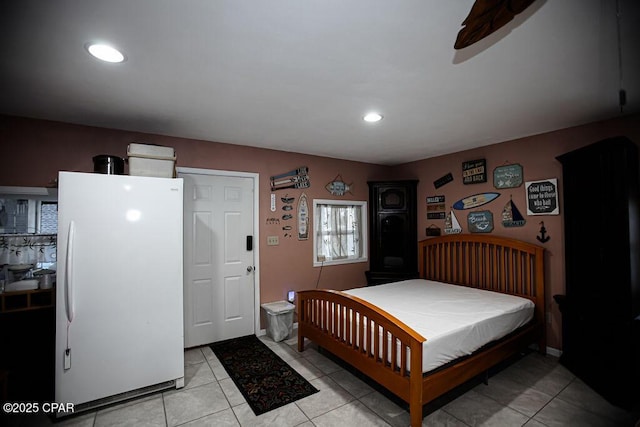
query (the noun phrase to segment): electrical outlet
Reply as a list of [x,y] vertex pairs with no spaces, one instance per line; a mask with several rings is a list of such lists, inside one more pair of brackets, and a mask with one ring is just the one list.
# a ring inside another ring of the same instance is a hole
[[551,324],[552,322],[552,320],[551,313],[547,312],[546,315],[546,320],[547,324]]
[[271,246],[278,245],[279,245],[279,237],[277,236],[267,236],[267,245]]

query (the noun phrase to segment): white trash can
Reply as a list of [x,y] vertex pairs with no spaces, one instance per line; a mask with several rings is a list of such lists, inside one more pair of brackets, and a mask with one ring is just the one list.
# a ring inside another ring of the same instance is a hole
[[267,317],[267,327],[266,331],[268,336],[276,342],[279,342],[291,336],[293,328],[293,317],[295,305],[285,301],[273,302],[260,305],[265,310]]

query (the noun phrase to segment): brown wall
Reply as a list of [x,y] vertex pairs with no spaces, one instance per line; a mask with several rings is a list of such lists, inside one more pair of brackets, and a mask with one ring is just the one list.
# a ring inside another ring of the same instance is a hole
[[[0,144],[3,154],[0,158],[0,186],[47,186],[55,179],[59,170],[93,172],[92,157],[99,154],[110,154],[125,157],[130,141],[175,147],[178,167],[186,167],[259,173],[260,183],[260,228],[259,233],[260,265],[256,266],[260,279],[261,303],[286,299],[287,290],[301,290],[315,288],[320,269],[312,267],[312,238],[298,242],[297,237],[285,238],[282,229],[283,221],[278,225],[267,224],[267,219],[276,216],[270,209],[270,176],[285,172],[300,166],[308,166],[311,186],[304,190],[310,202],[313,198],[368,200],[367,180],[387,179],[388,168],[377,165],[242,146],[148,134],[75,125],[55,122],[0,116]],[[368,263],[357,263],[323,268],[318,288],[346,289],[367,284],[364,273],[368,268]],[[352,186],[352,193],[342,197],[333,196],[323,187],[339,174]],[[303,190],[287,189],[275,191],[278,198],[287,194],[297,198]],[[280,246],[266,246],[266,235],[279,235]]]
[[[494,220],[493,234],[511,237],[543,246],[546,250],[546,281],[547,299],[546,310],[551,314],[551,323],[547,328],[548,346],[561,349],[561,316],[557,305],[552,298],[553,294],[564,294],[564,264],[562,186],[562,166],[554,157],[572,150],[612,136],[624,135],[640,144],[640,114],[624,118],[586,125],[510,141],[439,157],[417,161],[396,167],[394,171],[396,179],[419,179],[418,194],[418,240],[426,238],[426,228],[433,223],[444,230],[444,220],[427,220],[426,196],[445,195],[447,208],[460,199],[477,193],[492,192],[502,193],[497,199],[479,208],[455,212],[464,233],[468,232],[467,213],[476,210],[488,210],[492,212]],[[493,184],[493,171],[497,166],[516,163],[523,166],[524,182],[550,178],[558,178],[560,215],[527,216],[525,185],[516,188],[496,190]],[[463,185],[462,180],[462,162],[486,158],[488,178],[486,183]],[[511,198],[526,220],[525,227],[505,228],[501,222],[502,209]],[[433,182],[451,171],[455,180],[435,190]],[[606,202],[606,195],[594,195],[594,200],[585,201],[584,215],[589,215],[589,204]],[[540,233],[540,221],[543,221],[550,240],[541,244],[536,238]],[[594,224],[593,230],[585,230],[585,234],[605,232],[609,224]]]
[[[447,206],[465,196],[494,190],[492,177],[493,169],[506,163],[520,163],[523,167],[525,180],[559,178],[560,216],[526,216],[525,186],[499,191],[502,196],[480,209],[492,210],[494,217],[494,234],[508,236],[535,243],[540,229],[539,221],[544,221],[550,240],[542,245],[547,249],[547,309],[551,314],[551,323],[548,328],[548,345],[561,349],[561,316],[551,295],[564,293],[561,165],[554,159],[558,155],[611,136],[624,135],[640,143],[640,116],[636,115],[520,139],[453,154],[392,167],[204,141],[19,118],[0,116],[0,144],[3,154],[0,158],[0,186],[45,186],[55,179],[58,170],[66,170],[92,172],[93,168],[92,157],[98,154],[112,154],[126,157],[127,145],[131,142],[158,144],[175,147],[178,159],[176,166],[251,172],[260,174],[260,264],[261,302],[285,299],[287,290],[309,289],[316,286],[319,269],[312,267],[312,238],[306,241],[284,238],[280,226],[267,224],[266,220],[274,215],[269,209],[269,177],[303,165],[310,168],[311,188],[304,190],[309,198],[334,198],[323,187],[339,173],[347,183],[353,183],[353,195],[346,196],[355,200],[368,200],[366,180],[393,179],[419,179],[418,239],[426,238],[425,229],[431,223],[443,228],[444,220],[426,220],[426,196],[445,195]],[[369,264],[349,264],[342,266],[324,267],[318,287],[344,289],[365,284],[364,272]],[[484,184],[463,185],[461,181],[461,162],[486,158],[489,180]],[[528,221],[522,228],[503,228],[499,215],[510,196]],[[433,181],[450,172],[454,175],[454,181],[436,190]],[[280,235],[280,246],[266,246],[266,235]],[[455,211],[465,233],[467,211]],[[297,198],[302,190],[279,190],[278,197],[287,193]],[[593,224],[606,229],[608,224]],[[586,201],[585,214],[590,210]]]

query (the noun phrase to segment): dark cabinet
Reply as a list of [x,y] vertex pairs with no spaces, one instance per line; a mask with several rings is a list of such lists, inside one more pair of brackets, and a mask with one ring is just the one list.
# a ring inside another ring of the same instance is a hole
[[612,403],[628,409],[639,400],[638,387],[640,379],[640,190],[638,146],[623,136],[601,141],[557,157],[562,164],[564,215],[566,294],[555,298],[559,302],[563,320],[563,353],[560,361],[577,376]]
[[372,285],[418,277],[417,260],[417,218],[416,214],[417,180],[406,180],[402,181],[369,181],[369,227],[370,231],[369,242],[370,270],[366,272],[368,285]]

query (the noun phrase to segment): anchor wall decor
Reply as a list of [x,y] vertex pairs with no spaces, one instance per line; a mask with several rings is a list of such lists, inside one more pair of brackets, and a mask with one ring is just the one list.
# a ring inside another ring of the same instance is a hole
[[535,237],[537,238],[537,240],[543,243],[545,243],[550,240],[550,237],[546,235],[546,229],[544,225],[544,222],[540,222],[541,227],[540,230],[540,235]]

